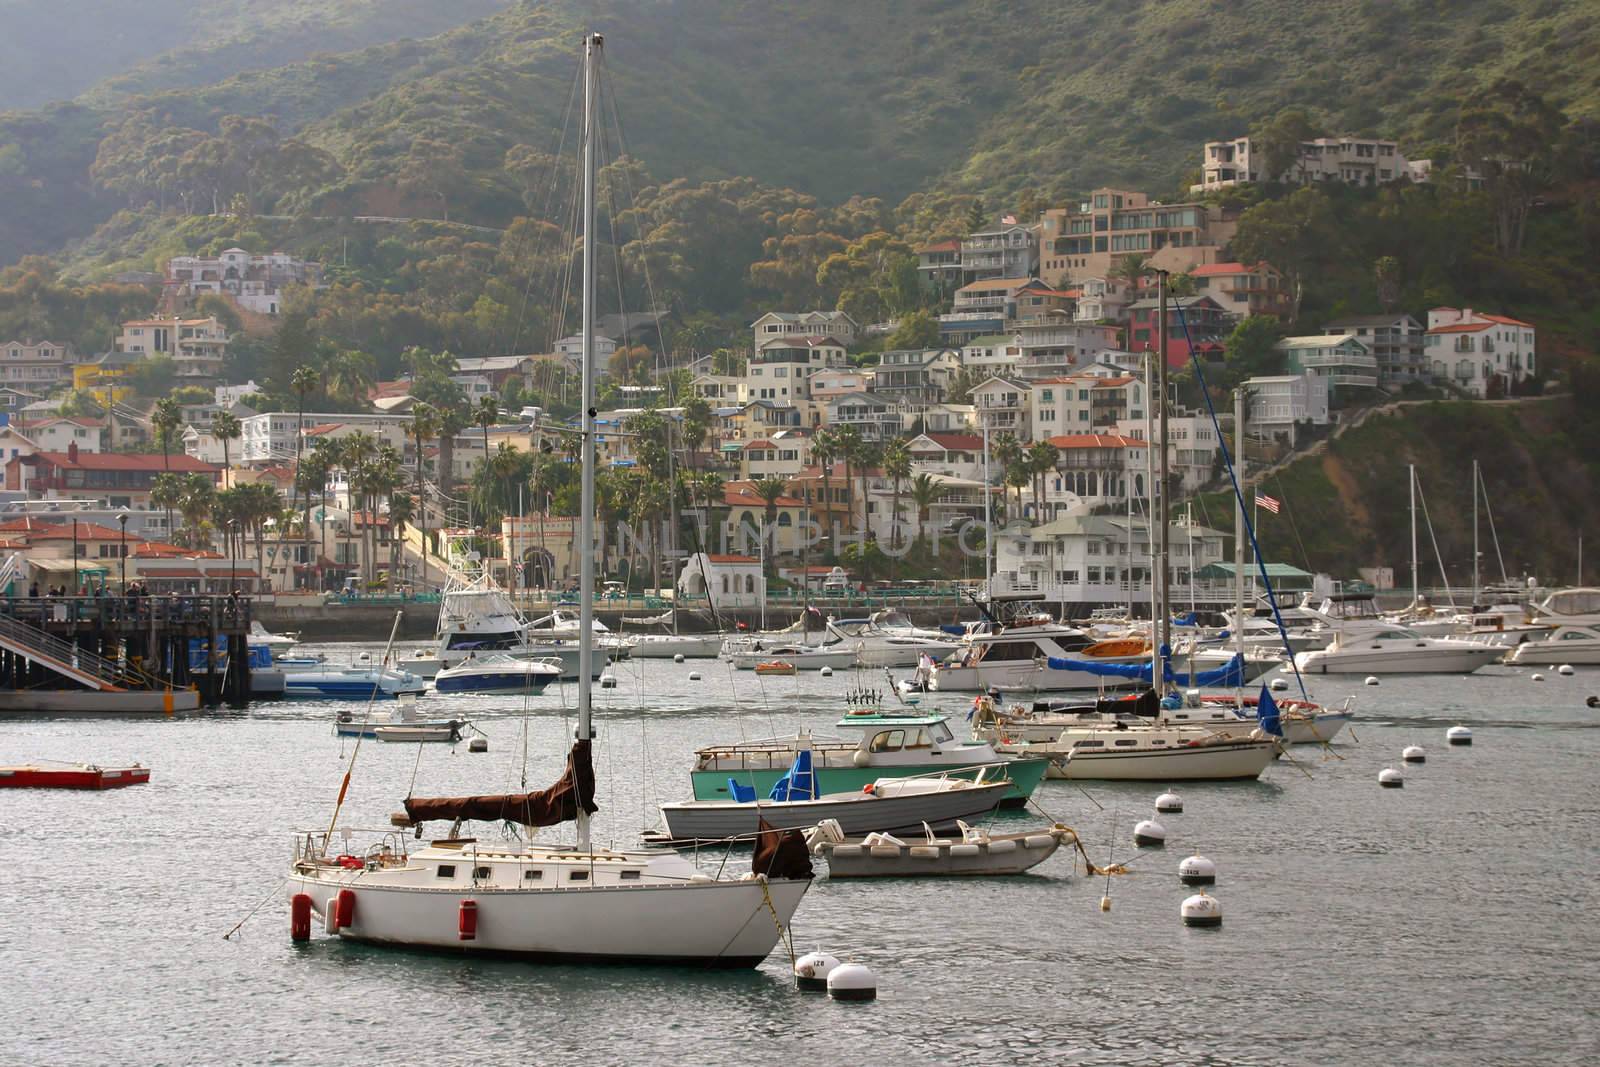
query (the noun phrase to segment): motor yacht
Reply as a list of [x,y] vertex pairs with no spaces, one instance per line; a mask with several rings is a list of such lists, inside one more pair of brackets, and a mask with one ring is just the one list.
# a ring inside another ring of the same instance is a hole
[[1295,657],[1295,666],[1303,673],[1328,674],[1396,674],[1419,673],[1469,674],[1500,659],[1507,651],[1503,647],[1449,637],[1426,637],[1408,628],[1379,620],[1329,620],[1335,632],[1332,641],[1323,649],[1299,653]]
[[1600,626],[1563,625],[1556,628],[1540,639],[1527,641],[1514,647],[1506,657],[1506,662],[1518,665],[1593,665],[1600,664]]
[[827,623],[829,634],[856,650],[858,664],[864,667],[916,667],[924,655],[940,660],[959,648],[958,640],[942,631],[916,627],[899,612],[884,610],[863,619],[831,620]]

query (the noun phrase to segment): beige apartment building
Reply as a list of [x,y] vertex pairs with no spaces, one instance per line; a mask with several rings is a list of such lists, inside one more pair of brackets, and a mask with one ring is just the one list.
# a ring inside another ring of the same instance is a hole
[[1221,252],[1237,228],[1237,217],[1218,206],[1199,203],[1163,204],[1140,192],[1103,188],[1094,191],[1075,208],[1052,208],[1042,213],[1040,228],[1040,276],[1048,285],[1057,286],[1106,277],[1121,260],[1130,255],[1142,256],[1151,268],[1181,273],[1220,260]]

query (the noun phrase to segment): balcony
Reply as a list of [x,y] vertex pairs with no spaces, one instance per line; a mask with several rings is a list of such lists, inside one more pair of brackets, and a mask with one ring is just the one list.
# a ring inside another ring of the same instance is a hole
[[1376,388],[1378,380],[1375,375],[1341,374],[1336,373],[1328,376],[1330,384],[1335,387],[1370,388]]
[[1295,360],[1305,369],[1346,367],[1376,369],[1377,361],[1373,355],[1355,355],[1337,354],[1321,355],[1301,353],[1296,355]]

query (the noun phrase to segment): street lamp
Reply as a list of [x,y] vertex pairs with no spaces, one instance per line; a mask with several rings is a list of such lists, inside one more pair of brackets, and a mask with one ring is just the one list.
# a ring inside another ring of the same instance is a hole
[[229,519],[226,523],[228,534],[229,565],[228,576],[230,587],[237,581],[235,557],[235,540],[238,523],[236,519]]
[[79,594],[79,571],[77,562],[79,546],[78,541],[77,521],[74,515],[72,522],[72,536],[73,582],[69,595],[76,598]]
[[120,530],[120,582],[122,590],[126,594],[126,560],[127,556],[126,537],[126,528],[129,516],[129,509],[125,506],[119,510],[118,519]]

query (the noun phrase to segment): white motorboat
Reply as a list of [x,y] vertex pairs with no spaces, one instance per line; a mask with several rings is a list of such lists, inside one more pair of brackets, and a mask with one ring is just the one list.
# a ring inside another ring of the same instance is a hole
[[[583,631],[579,620],[563,609],[557,608],[546,615],[527,621],[524,631],[527,640],[536,643],[574,643]],[[590,631],[598,648],[614,659],[628,658],[635,639],[614,633],[597,618],[590,623]]]
[[940,631],[916,627],[900,613],[884,609],[866,619],[828,620],[828,632],[840,641],[856,649],[858,665],[865,667],[916,667],[925,655],[939,660],[953,653],[960,646],[957,639]]
[[247,639],[249,646],[266,648],[275,657],[287,653],[299,644],[298,634],[287,634],[281,635],[270,633],[258,618],[251,622]]
[[319,664],[312,667],[285,669],[283,697],[290,699],[362,700],[375,699],[394,699],[406,694],[421,694],[428,688],[425,680],[406,671],[372,666],[356,666],[342,667]]
[[[974,718],[975,726],[1003,725],[1005,737],[1014,742],[1040,743],[1057,741],[1064,730],[1077,726],[1122,724],[1127,725],[1196,726],[1220,733],[1247,735],[1259,726],[1256,710],[1259,698],[1251,694],[1191,692],[1176,707],[1163,707],[1148,689],[1145,694],[1098,700],[1091,703],[1036,701],[1031,708],[1013,707],[1001,710],[990,697],[979,698]],[[1323,744],[1332,742],[1354,718],[1353,698],[1349,698],[1335,709],[1298,699],[1275,700],[1284,744]]]
[[1562,625],[1600,627],[1600,588],[1588,587],[1575,587],[1555,591],[1534,607],[1533,620],[1549,626]]
[[941,828],[994,811],[1012,788],[1001,763],[982,768],[972,777],[944,774],[876,779],[861,790],[818,795],[810,769],[809,752],[801,751],[792,770],[774,787],[773,795],[761,800],[752,788],[732,800],[694,800],[661,805],[666,840],[679,842],[753,839],[763,822],[775,829],[803,829],[824,821],[835,821],[845,832],[853,834],[907,832],[926,826]]
[[811,881],[810,859],[797,833],[769,834],[757,842],[749,875],[737,879],[712,877],[675,852],[611,851],[592,846],[589,821],[594,802],[591,660],[597,659],[587,623],[592,616],[595,573],[595,481],[597,428],[594,408],[596,251],[594,201],[600,35],[585,38],[581,370],[578,434],[581,470],[577,547],[581,595],[576,737],[562,777],[549,790],[512,796],[407,797],[401,825],[515,822],[529,828],[574,822],[574,845],[548,845],[449,837],[407,854],[404,834],[384,833],[366,851],[334,853],[332,829],[299,837],[288,879],[292,937],[309,939],[314,914],[339,938],[424,949],[576,963],[629,961],[714,967],[754,967],[763,961],[782,938]]
[[790,664],[797,670],[814,670],[826,667],[838,669],[851,667],[856,661],[856,650],[839,645],[825,646],[813,646],[790,644],[766,645],[759,641],[742,650],[733,652],[729,658],[734,668],[741,670],[755,670],[763,664],[779,661]]
[[463,721],[453,720],[447,722],[385,725],[374,728],[372,734],[378,741],[415,743],[438,742],[455,744],[462,739]]
[[335,732],[337,736],[352,737],[378,737],[376,732],[380,727],[395,726],[447,726],[458,721],[447,719],[427,719],[419,714],[414,703],[402,701],[396,706],[368,712],[347,710],[340,711],[335,718]]
[[1506,658],[1506,662],[1519,665],[1593,665],[1600,664],[1600,626],[1563,625],[1557,627],[1541,639],[1527,641],[1514,647]]
[[[399,658],[399,668],[432,680],[441,671],[460,665],[470,655],[501,653],[531,660],[560,660],[564,680],[577,680],[579,647],[578,641],[536,640],[529,636],[527,621],[503,590],[494,585],[486,573],[447,586],[442,595],[434,645]],[[604,669],[604,656],[591,665],[594,681]]]
[[1392,674],[1425,673],[1469,674],[1500,659],[1506,652],[1505,647],[1447,637],[1426,637],[1398,625],[1378,620],[1329,620],[1335,631],[1332,641],[1323,649],[1298,653],[1294,663],[1300,672],[1310,674]]
[[939,837],[929,828],[921,838],[900,839],[890,834],[876,833],[857,838],[848,838],[838,823],[828,819],[807,832],[807,843],[813,853],[827,860],[829,878],[965,876],[1000,876],[1021,874],[1045,861],[1064,843],[1078,841],[1075,832],[1061,824],[1020,832],[993,834],[958,820],[959,837]]
[[457,666],[439,670],[434,679],[435,689],[440,693],[511,691],[537,694],[543,692],[548,685],[561,679],[564,670],[559,661],[523,658],[504,654],[489,654],[482,656],[470,656]]

